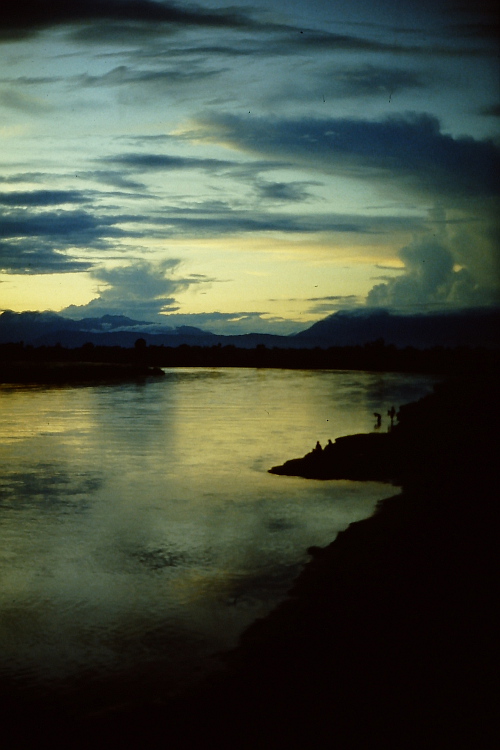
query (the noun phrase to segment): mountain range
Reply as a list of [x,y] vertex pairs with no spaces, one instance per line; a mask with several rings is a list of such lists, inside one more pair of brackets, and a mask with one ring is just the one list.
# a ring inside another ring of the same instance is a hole
[[363,345],[380,339],[399,348],[410,346],[422,349],[438,346],[454,347],[475,346],[498,348],[500,344],[500,310],[495,308],[470,309],[454,312],[411,315],[402,315],[383,310],[360,308],[353,311],[342,311],[333,314],[298,333],[286,336],[260,333],[236,335],[221,335],[190,326],[170,327],[117,315],[106,315],[98,318],[70,319],[53,312],[15,312],[7,310],[0,314],[0,343],[22,342],[35,346],[52,346],[59,344],[68,348],[76,348],[88,343],[105,346],[133,347],[138,338],[143,338],[147,344],[174,347],[184,344],[195,346],[232,345],[243,348],[253,348],[259,345],[283,348],[307,348]]

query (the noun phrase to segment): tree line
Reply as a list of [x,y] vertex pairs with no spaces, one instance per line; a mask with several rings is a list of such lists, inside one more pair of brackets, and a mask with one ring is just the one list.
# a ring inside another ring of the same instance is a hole
[[63,362],[95,362],[104,363],[141,364],[153,367],[248,367],[295,369],[337,369],[458,374],[498,371],[500,351],[477,347],[435,347],[423,350],[412,347],[398,348],[380,339],[363,345],[305,349],[270,347],[261,344],[253,348],[239,348],[234,345],[194,346],[183,344],[176,347],[148,345],[144,339],[138,338],[133,348],[114,346],[99,346],[89,342],[78,348],[65,348],[60,345],[36,347],[19,342],[0,344],[0,362]]

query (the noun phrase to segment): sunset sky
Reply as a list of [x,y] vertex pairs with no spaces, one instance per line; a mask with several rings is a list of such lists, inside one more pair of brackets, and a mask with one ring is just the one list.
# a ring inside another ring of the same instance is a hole
[[160,0],[3,0],[0,24],[0,310],[54,310],[75,319],[112,313],[169,325],[194,325],[219,333],[258,331],[284,334],[299,330],[335,311],[369,306],[409,312],[496,305],[499,301],[498,237],[500,176],[498,3],[451,0],[227,0],[199,0],[193,4]]

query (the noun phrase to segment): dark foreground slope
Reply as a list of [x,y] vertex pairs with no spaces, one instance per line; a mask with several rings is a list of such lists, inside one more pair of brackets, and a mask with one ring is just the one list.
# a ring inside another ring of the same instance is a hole
[[[496,381],[475,380],[439,386],[435,394],[402,409],[400,426],[394,433],[401,462],[402,495],[384,501],[373,518],[351,525],[326,550],[312,550],[313,559],[295,584],[290,598],[269,617],[253,625],[243,638],[240,649],[231,657],[236,680],[221,706],[232,705],[250,745],[263,735],[268,747],[321,747],[326,742],[341,747],[489,747],[494,745],[498,727],[500,651],[499,647],[497,602],[499,575],[497,433],[500,418]],[[224,735],[223,721],[217,730]]]
[[228,673],[188,696],[169,702],[158,695],[158,703],[77,722],[47,714],[32,729],[57,736],[63,747],[126,747],[339,748],[494,748],[499,700],[499,650],[497,605],[499,561],[496,438],[500,418],[495,381],[474,381],[452,383],[403,410],[399,438],[406,454],[401,495],[384,501],[372,518],[351,525],[325,550],[311,550],[312,560],[297,581],[288,600],[246,632],[238,649],[228,656]]

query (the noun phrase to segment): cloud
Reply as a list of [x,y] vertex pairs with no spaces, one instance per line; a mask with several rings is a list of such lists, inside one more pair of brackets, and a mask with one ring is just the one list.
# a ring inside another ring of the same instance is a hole
[[44,29],[100,22],[113,22],[124,25],[131,24],[145,24],[150,28],[161,26],[178,26],[187,27],[245,29],[254,28],[255,24],[247,15],[235,9],[220,10],[214,9],[209,10],[193,4],[186,8],[166,1],[146,0],[78,0],[78,2],[34,2],[30,0],[4,0],[2,7],[2,26],[4,36],[7,32],[15,38],[29,37]]
[[177,156],[152,153],[128,153],[104,158],[100,161],[104,163],[118,165],[128,169],[140,172],[157,171],[192,169],[202,169],[210,171],[216,171],[234,166],[234,162],[222,160],[207,158],[181,157]]
[[354,296],[353,299],[347,299],[343,301],[328,303],[319,303],[308,308],[307,313],[311,315],[316,315],[325,316],[333,314],[340,311],[348,311],[358,309],[363,300],[357,296]]
[[[88,269],[91,265],[88,261],[75,259],[70,251],[74,248],[108,248],[110,240],[123,237],[125,233],[115,225],[117,221],[113,218],[99,217],[83,210],[67,210],[37,211],[38,206],[52,205],[51,201],[60,202],[63,194],[70,198],[77,199],[77,193],[59,191],[34,191],[24,195],[30,208],[7,210],[0,211],[0,266],[5,271],[17,273],[51,273],[56,271],[63,272]],[[20,192],[13,200],[20,200]]]
[[[452,29],[453,45],[440,43],[440,30],[426,28],[426,40],[424,44],[406,43],[401,33],[396,41],[394,33],[388,41],[382,40],[380,34],[381,24],[364,24],[363,36],[275,22],[265,8],[229,5],[224,8],[205,7],[201,5],[174,3],[167,0],[87,0],[52,2],[37,0],[4,0],[2,7],[2,23],[0,27],[0,41],[16,41],[36,36],[45,30],[63,28],[72,39],[82,43],[101,44],[117,44],[150,45],[154,38],[174,35],[185,30],[224,31],[241,32],[243,42],[249,41],[242,35],[250,33],[264,35],[264,39],[271,37],[273,44],[258,45],[257,55],[290,55],[332,52],[411,52],[415,54],[465,54],[476,51],[469,41],[471,36],[487,38],[488,23],[475,23],[469,18],[466,25],[459,24]],[[218,38],[214,44],[218,54],[241,54],[237,47],[218,43]],[[462,46],[455,43],[458,35],[462,37]],[[213,49],[208,45],[207,54],[213,54]],[[433,43],[429,44],[429,36],[434,36]]]
[[92,269],[90,275],[99,287],[98,296],[86,305],[80,306],[72,305],[61,312],[71,317],[98,316],[109,314],[122,314],[134,319],[160,322],[159,313],[167,311],[176,311],[178,307],[174,296],[190,286],[209,281],[206,277],[198,275],[184,278],[177,275],[181,260],[169,258],[159,262],[135,261],[125,265],[112,268],[100,267]]
[[400,250],[399,257],[404,264],[403,274],[384,283],[375,285],[367,295],[366,304],[370,307],[381,307],[403,312],[451,308],[476,307],[498,303],[500,299],[499,293],[498,278],[493,277],[488,284],[483,282],[474,271],[474,264],[470,263],[469,267],[463,267],[457,264],[457,248],[443,235],[436,237],[432,232],[418,238]]
[[[302,186],[309,183],[258,183],[259,204],[242,209],[236,204],[213,200],[177,205],[159,204],[160,196],[152,196],[154,202],[143,210],[132,213],[121,212],[105,202],[110,194],[96,191],[62,190],[31,190],[0,193],[0,265],[4,270],[19,273],[44,273],[57,271],[86,270],[96,264],[96,253],[101,250],[101,259],[112,251],[120,257],[127,251],[126,241],[130,239],[147,242],[177,237],[201,238],[258,233],[318,233],[383,234],[395,229],[419,228],[420,221],[407,217],[379,217],[324,213],[288,213],[270,210],[266,203],[282,203],[305,200],[307,195]],[[189,159],[149,154],[134,154],[116,158],[141,170],[202,168],[220,170],[232,163],[210,159]],[[133,190],[132,198],[146,200],[148,194],[142,185],[143,192],[134,191],[135,184],[118,172],[105,170],[81,174]],[[92,252],[92,262],[81,257],[82,252]]]
[[479,113],[485,116],[492,117],[500,117],[500,102],[487,107],[482,108]]
[[22,172],[20,173],[15,173],[8,175],[0,175],[0,183],[6,184],[27,183],[43,183],[46,179],[48,175],[44,172]]
[[220,74],[222,70],[202,70],[196,67],[192,70],[180,69],[158,70],[135,70],[125,65],[120,65],[102,75],[91,75],[87,73],[71,78],[71,85],[78,87],[101,87],[139,85],[183,86],[194,81],[202,81],[208,78],[212,78]]
[[146,187],[143,183],[131,178],[127,175],[115,170],[95,170],[91,171],[79,171],[76,177],[92,180],[117,188],[130,191],[134,191],[134,198],[144,197],[145,193],[140,194],[138,191],[146,191]]
[[0,269],[1,273],[25,274],[44,274],[78,272],[87,271],[91,266],[90,261],[80,260],[71,255],[48,246],[21,242],[8,244],[0,241]]
[[165,237],[183,234],[187,236],[205,237],[254,233],[310,233],[384,234],[391,229],[410,230],[421,225],[421,220],[410,217],[375,217],[371,216],[327,213],[282,213],[255,208],[242,210],[221,202],[219,207],[209,203],[205,210],[202,204],[196,208],[165,208],[161,213],[149,218],[150,226],[148,230],[149,236]]
[[358,295],[333,295],[324,297],[310,298],[305,301],[315,303],[309,307],[307,311],[310,314],[315,314],[328,315],[341,310],[351,310],[359,307],[363,301]]
[[310,194],[305,188],[305,186],[320,183],[308,182],[268,182],[260,181],[255,184],[255,189],[259,198],[267,201],[278,202],[301,202],[311,198]]
[[40,212],[25,210],[5,211],[0,226],[0,238],[6,239],[37,238],[46,238],[55,243],[60,242],[64,245],[71,243],[81,246],[100,240],[104,235],[117,237],[122,235],[121,231],[113,227],[116,222],[114,218],[106,219],[82,210],[66,211],[50,211]]
[[349,295],[332,295],[319,297],[303,298],[296,298],[298,297],[283,299],[270,299],[269,302],[277,302],[300,303],[301,307],[305,303],[315,303],[308,306],[306,310],[307,314],[322,315],[328,315],[341,310],[351,310],[358,309],[365,304],[365,299],[358,295],[351,294]]
[[383,94],[390,96],[402,91],[425,87],[427,83],[423,74],[412,69],[382,67],[369,64],[351,68],[341,71],[335,70],[332,75],[335,93],[340,95],[357,97],[376,96]]
[[6,193],[0,193],[0,205],[11,206],[38,206],[42,207],[47,206],[78,203],[86,202],[88,199],[84,193],[80,191],[70,190],[34,190],[32,191],[13,191]]
[[160,316],[164,324],[174,327],[185,326],[194,326],[213,333],[224,335],[239,335],[251,333],[262,333],[282,335],[287,335],[298,332],[309,325],[296,320],[283,318],[261,311],[237,311],[229,313],[215,312],[185,314],[181,313],[174,313]]
[[30,96],[23,92],[14,90],[10,88],[0,91],[0,106],[30,115],[46,114],[52,111],[53,107],[46,102],[37,97]]
[[199,119],[198,123],[184,136],[224,145],[233,149],[268,158],[285,159],[299,166],[320,172],[388,181],[404,181],[405,186],[432,196],[438,193],[458,198],[494,195],[500,193],[500,149],[491,141],[480,141],[469,137],[455,138],[442,132],[438,119],[430,115],[413,113],[377,120],[321,118],[284,119],[265,117],[246,118],[235,115],[213,113]]

